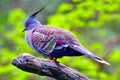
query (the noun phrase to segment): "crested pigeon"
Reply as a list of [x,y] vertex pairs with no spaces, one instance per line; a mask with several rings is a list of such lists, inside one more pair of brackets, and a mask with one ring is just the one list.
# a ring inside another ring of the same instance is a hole
[[61,28],[54,27],[43,25],[36,19],[35,18],[36,14],[37,14],[45,8],[43,6],[43,8],[29,16],[27,20],[25,22],[25,27],[23,31],[27,31],[26,36],[25,34],[25,38],[30,47],[38,53],[46,57],[50,58],[55,61],[56,61],[57,58],[60,58],[64,56],[79,56],[84,55],[93,59],[101,63],[110,65],[110,64],[101,58],[97,56],[91,52],[89,51],[81,45],[76,37],[70,32]]

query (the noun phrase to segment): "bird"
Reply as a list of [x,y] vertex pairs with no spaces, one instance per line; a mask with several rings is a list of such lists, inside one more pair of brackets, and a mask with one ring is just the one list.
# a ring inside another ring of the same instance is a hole
[[35,18],[38,13],[42,11],[45,7],[44,7],[30,15],[26,20],[24,24],[24,28],[22,32],[27,31],[25,35],[25,38],[29,46],[34,50],[41,55],[50,59],[56,62],[57,62],[57,58],[62,58],[63,56],[67,56],[71,57],[76,56],[80,56],[84,55],[100,63],[110,65],[110,63],[109,63],[96,55],[88,50],[84,47],[82,45],[79,41],[70,31],[66,30],[65,30],[61,28],[50,26],[42,25],[40,21],[36,19]]

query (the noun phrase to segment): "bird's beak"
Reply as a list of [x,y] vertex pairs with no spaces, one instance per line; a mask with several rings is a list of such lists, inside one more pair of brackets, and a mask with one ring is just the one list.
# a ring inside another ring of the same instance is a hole
[[23,29],[22,32],[26,31],[26,29]]

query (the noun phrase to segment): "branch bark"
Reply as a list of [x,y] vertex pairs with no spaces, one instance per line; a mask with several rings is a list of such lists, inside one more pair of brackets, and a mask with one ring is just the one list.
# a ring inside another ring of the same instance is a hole
[[51,60],[39,59],[29,54],[25,53],[22,54],[17,57],[18,58],[13,59],[12,64],[22,70],[25,71],[33,73],[44,76],[48,76],[54,78],[58,80],[91,80],[85,76],[77,71],[62,64],[56,63],[55,62]]

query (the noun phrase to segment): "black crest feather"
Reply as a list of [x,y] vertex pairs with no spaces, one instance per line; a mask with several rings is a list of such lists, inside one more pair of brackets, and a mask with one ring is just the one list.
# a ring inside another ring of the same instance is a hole
[[36,15],[37,14],[43,10],[49,3],[49,0],[48,2],[44,7],[30,15],[30,17],[35,17]]

